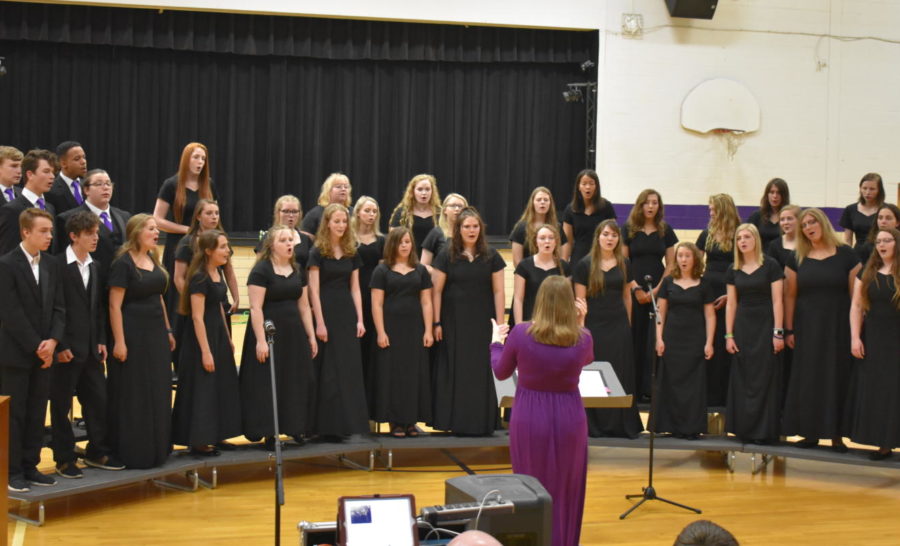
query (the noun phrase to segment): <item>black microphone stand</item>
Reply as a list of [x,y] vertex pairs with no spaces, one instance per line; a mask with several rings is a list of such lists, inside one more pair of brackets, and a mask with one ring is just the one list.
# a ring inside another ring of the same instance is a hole
[[275,479],[275,527],[274,532],[275,546],[280,546],[280,531],[281,507],[284,503],[283,468],[282,444],[280,438],[276,381],[274,367],[274,338],[276,331],[274,323],[270,320],[265,320],[264,326],[269,352],[269,365],[272,394],[274,437],[276,466]]
[[[620,516],[620,519],[624,519],[646,501],[657,500],[700,514],[701,510],[657,496],[653,483],[654,450],[656,406],[658,398],[656,377],[659,360],[654,344],[651,369],[651,392],[650,411],[648,417],[648,429],[650,434],[649,447],[649,474],[648,485],[642,489],[642,493],[625,495],[626,499],[640,498],[640,500]],[[658,307],[653,291],[652,278],[648,275],[643,279],[646,283],[646,289],[651,298],[652,315],[655,319],[654,330],[654,340],[656,335],[656,327],[662,323]]]

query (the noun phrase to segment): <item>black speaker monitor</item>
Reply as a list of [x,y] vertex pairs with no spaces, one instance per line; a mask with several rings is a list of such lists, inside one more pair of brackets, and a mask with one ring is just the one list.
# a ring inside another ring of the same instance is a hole
[[717,0],[666,0],[669,13],[673,17],[701,19],[712,19],[715,13],[717,5]]

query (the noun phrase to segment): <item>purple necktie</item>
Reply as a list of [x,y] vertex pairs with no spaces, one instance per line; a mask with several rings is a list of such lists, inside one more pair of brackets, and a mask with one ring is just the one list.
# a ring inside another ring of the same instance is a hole
[[100,217],[104,224],[110,232],[114,232],[114,227],[107,212],[101,212]]
[[79,206],[83,204],[83,197],[81,187],[79,183],[78,179],[73,180],[72,186],[72,190],[76,201]]
[[39,197],[36,201],[36,203],[37,207],[41,210],[46,210],[45,202],[43,198]]
[[12,188],[7,188],[4,193],[5,193],[8,199],[8,201],[11,201],[15,199],[14,194]]

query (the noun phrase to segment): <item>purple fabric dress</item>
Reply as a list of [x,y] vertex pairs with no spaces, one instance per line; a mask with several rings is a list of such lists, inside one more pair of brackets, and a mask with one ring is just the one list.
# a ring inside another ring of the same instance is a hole
[[584,328],[582,338],[572,347],[545,345],[534,340],[527,332],[530,321],[515,326],[510,332],[505,345],[491,344],[491,362],[495,375],[500,379],[508,378],[518,368],[518,378],[514,409],[510,423],[510,454],[514,473],[526,474],[537,477],[553,499],[553,546],[578,546],[585,497],[587,462],[587,428],[585,412],[578,388],[581,369],[593,361],[593,342],[589,331]]

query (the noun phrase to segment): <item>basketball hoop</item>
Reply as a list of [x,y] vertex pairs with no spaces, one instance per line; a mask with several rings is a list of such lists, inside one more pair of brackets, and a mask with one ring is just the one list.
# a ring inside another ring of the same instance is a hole
[[746,131],[727,129],[718,128],[711,131],[711,132],[719,137],[723,140],[728,154],[729,160],[733,160],[739,147],[744,143],[742,137]]

